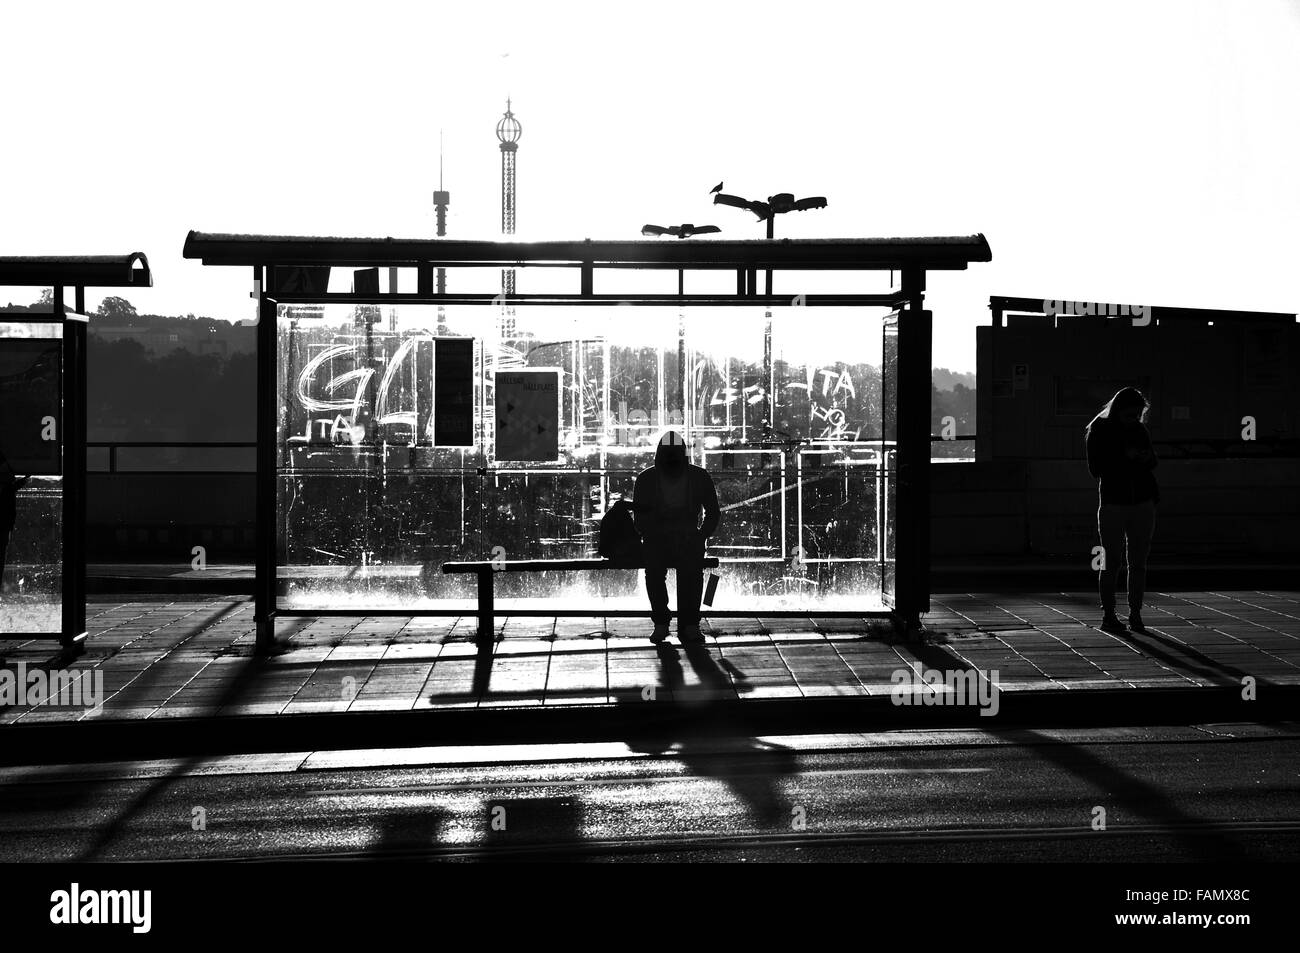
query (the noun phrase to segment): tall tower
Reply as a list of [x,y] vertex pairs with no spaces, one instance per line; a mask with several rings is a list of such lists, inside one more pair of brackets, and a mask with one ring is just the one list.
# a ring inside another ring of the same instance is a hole
[[[450,202],[450,193],[443,189],[443,158],[442,135],[440,130],[439,181],[439,188],[433,194],[436,224],[436,235],[443,238],[446,233],[446,218],[447,208]],[[445,289],[439,288],[440,293]]]
[[[446,237],[446,214],[450,199],[449,191],[444,191],[443,180],[443,154],[442,133],[440,129],[439,180],[439,188],[433,194],[433,198],[435,213],[436,233],[437,237]],[[436,273],[436,292],[441,295],[446,293],[446,269],[440,266]],[[445,316],[445,310],[441,302],[438,306],[438,331],[440,335],[446,333]]]
[[[502,161],[502,235],[514,235],[516,230],[516,160],[518,144],[522,131],[521,125],[510,110],[511,102],[508,97],[506,111],[497,124],[496,130]],[[504,295],[511,296],[515,294],[515,274],[513,268],[502,271],[502,290]]]

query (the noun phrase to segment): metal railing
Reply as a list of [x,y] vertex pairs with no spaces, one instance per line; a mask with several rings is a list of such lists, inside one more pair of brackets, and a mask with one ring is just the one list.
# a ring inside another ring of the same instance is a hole
[[[130,474],[167,474],[212,475],[234,473],[256,473],[255,460],[256,443],[252,441],[87,441],[87,467],[89,473]],[[976,440],[972,433],[949,438],[932,435],[932,443],[957,443]],[[209,458],[185,461],[175,457],[194,451]],[[173,459],[158,459],[170,454]],[[165,451],[161,455],[150,451]]]

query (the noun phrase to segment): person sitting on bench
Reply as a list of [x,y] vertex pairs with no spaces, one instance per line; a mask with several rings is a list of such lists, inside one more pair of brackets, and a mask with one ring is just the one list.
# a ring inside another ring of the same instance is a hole
[[707,539],[716,533],[720,520],[720,509],[713,480],[705,469],[687,462],[686,446],[681,434],[669,431],[660,439],[653,465],[636,476],[633,498],[634,520],[644,546],[646,584],[654,627],[651,642],[658,644],[668,637],[670,616],[665,575],[669,567],[675,568],[677,589],[678,638],[684,645],[704,642],[699,623],[703,581],[702,563]]

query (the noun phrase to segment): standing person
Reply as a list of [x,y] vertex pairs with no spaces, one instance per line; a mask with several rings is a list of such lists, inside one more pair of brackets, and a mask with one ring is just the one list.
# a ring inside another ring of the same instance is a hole
[[28,481],[30,477],[18,478],[15,472],[2,452],[0,452],[0,592],[2,592],[7,548],[10,535],[16,524],[16,498],[17,490]]
[[1128,631],[1115,613],[1116,594],[1122,549],[1126,553],[1129,618],[1128,625],[1133,631],[1146,632],[1141,616],[1145,585],[1146,565],[1160,492],[1152,471],[1158,463],[1145,422],[1149,403],[1137,388],[1127,387],[1118,391],[1086,427],[1086,445],[1089,473],[1099,481],[1098,528],[1105,562],[1099,573],[1099,592],[1103,613],[1101,630],[1118,634]]
[[667,568],[676,568],[678,636],[683,645],[704,642],[699,623],[703,580],[703,560],[707,538],[715,534],[720,521],[720,511],[714,482],[706,470],[687,462],[685,442],[679,433],[668,431],[661,439],[656,450],[655,463],[636,476],[633,498],[634,519],[644,547],[646,584],[654,627],[651,641],[658,644],[668,637],[670,618],[666,580]]

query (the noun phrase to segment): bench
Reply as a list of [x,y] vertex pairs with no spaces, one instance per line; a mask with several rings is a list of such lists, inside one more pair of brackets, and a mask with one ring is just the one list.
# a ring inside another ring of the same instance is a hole
[[[463,561],[442,563],[443,574],[462,574],[473,573],[478,576],[478,639],[490,642],[494,634],[494,576],[501,572],[588,571],[644,568],[643,561],[613,560],[598,557],[594,558],[559,559]],[[706,556],[701,560],[700,569],[716,569],[719,565],[719,558]]]

